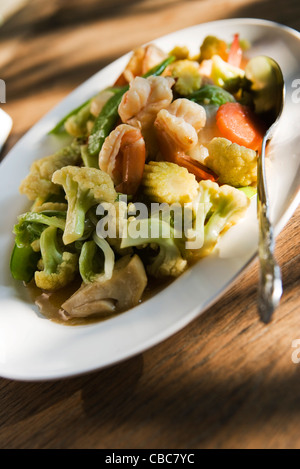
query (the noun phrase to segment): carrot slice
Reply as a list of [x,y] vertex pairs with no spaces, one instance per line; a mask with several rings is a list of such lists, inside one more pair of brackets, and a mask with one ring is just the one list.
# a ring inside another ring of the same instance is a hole
[[216,118],[217,125],[223,137],[224,137],[233,142],[256,151],[260,149],[261,147],[264,134],[264,127],[255,114],[246,106],[242,105],[239,103],[226,103],[220,106],[217,113]]

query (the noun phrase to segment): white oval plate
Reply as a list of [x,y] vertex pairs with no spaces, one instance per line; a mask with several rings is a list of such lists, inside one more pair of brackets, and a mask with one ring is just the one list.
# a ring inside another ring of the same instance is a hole
[[[42,317],[32,304],[23,285],[12,280],[9,270],[9,259],[13,241],[12,228],[18,215],[27,208],[27,202],[18,192],[19,183],[28,173],[31,163],[36,159],[51,153],[62,144],[60,140],[45,134],[68,112],[96,93],[100,89],[111,84],[124,67],[128,59],[126,55],[99,72],[74,91],[60,104],[35,125],[15,146],[0,166],[0,209],[1,217],[0,244],[1,249],[0,286],[0,376],[20,380],[42,380],[66,377],[102,368],[137,354],[160,342],[181,329],[215,302],[236,277],[257,254],[257,226],[255,202],[254,200],[245,219],[225,235],[216,254],[201,261],[163,291],[151,299],[127,312],[107,321],[85,326],[69,327],[54,323]],[[292,85],[299,88],[300,70],[300,34],[286,27],[262,20],[244,19],[233,19],[198,25],[167,35],[153,42],[168,52],[176,44],[186,44],[196,53],[205,35],[214,34],[230,42],[235,32],[252,42],[251,56],[263,54],[273,57],[281,65],[286,82],[286,102],[282,119],[270,147],[270,157],[272,161],[270,192],[272,203],[272,212],[277,234],[284,226],[299,202],[299,190],[300,106],[299,102],[300,94]]]

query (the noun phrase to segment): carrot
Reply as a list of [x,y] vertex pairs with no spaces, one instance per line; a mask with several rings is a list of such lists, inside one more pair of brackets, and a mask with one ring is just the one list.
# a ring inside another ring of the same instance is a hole
[[219,107],[216,117],[217,125],[223,137],[224,137],[233,142],[251,149],[258,151],[261,147],[264,134],[264,129],[263,124],[259,121],[257,116],[246,106],[242,105],[239,103],[225,103]]

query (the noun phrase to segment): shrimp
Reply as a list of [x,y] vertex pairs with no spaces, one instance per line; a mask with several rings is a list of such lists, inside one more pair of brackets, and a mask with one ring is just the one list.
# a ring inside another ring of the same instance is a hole
[[135,77],[143,75],[149,71],[153,67],[154,67],[167,58],[167,54],[159,48],[153,44],[149,44],[149,45],[135,49],[125,69],[115,83],[116,86],[122,86],[126,84],[131,82]]
[[154,124],[157,134],[161,158],[164,160],[175,163],[188,169],[188,171],[195,175],[198,180],[207,179],[216,180],[215,176],[211,171],[198,161],[191,158],[187,153],[191,151],[198,143],[198,134],[206,123],[206,113],[204,108],[198,104],[183,98],[175,100],[167,109],[162,109],[158,114]]
[[127,124],[121,124],[114,129],[105,140],[99,155],[99,168],[110,175],[116,187],[116,191],[133,196],[137,191],[142,180],[146,156],[146,148],[144,140],[140,130]]
[[161,76],[151,76],[147,78],[137,77],[130,83],[130,89],[124,94],[118,109],[119,114],[123,123],[127,123],[135,127],[139,127],[142,129],[149,129],[154,122],[157,114],[160,110],[169,106],[173,98],[173,94],[171,89],[175,82],[173,78],[169,77],[165,78]]

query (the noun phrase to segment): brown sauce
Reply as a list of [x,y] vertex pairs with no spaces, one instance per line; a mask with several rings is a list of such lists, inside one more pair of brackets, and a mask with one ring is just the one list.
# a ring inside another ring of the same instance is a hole
[[[122,313],[123,311],[118,312],[114,315],[110,315],[106,317],[94,315],[86,318],[68,318],[62,307],[63,303],[78,290],[82,282],[81,278],[79,277],[72,282],[71,284],[56,292],[46,292],[40,289],[36,286],[34,281],[26,285],[33,303],[37,306],[41,314],[48,319],[54,322],[68,326],[75,326],[93,324],[105,320]],[[173,279],[163,280],[154,279],[150,278],[148,282],[147,286],[139,303],[144,303],[160,292],[172,283]]]

